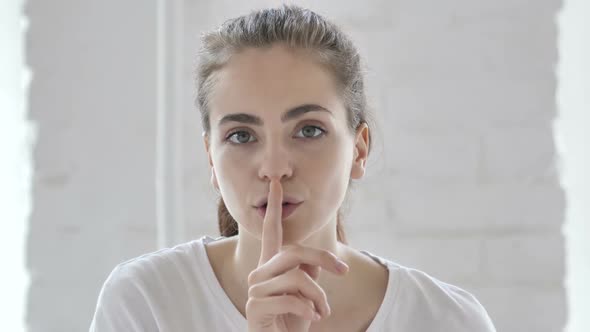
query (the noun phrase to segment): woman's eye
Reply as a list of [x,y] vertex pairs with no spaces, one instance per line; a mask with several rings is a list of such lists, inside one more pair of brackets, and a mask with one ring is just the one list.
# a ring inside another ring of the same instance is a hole
[[[255,140],[253,136],[247,131],[239,130],[241,131],[236,131],[230,134],[226,139],[232,143],[239,145],[249,143]],[[303,127],[298,133],[302,133],[304,138],[309,138],[311,139],[319,137],[325,134],[325,130],[319,127],[315,126],[308,125]]]
[[[249,142],[249,138],[253,137],[248,132],[244,131],[236,131],[227,137],[227,141],[228,140],[233,143],[238,144],[244,144]],[[231,139],[235,137],[238,141]]]
[[[299,132],[303,133],[305,139],[306,138],[313,138],[318,137],[324,134],[325,132],[324,130],[319,127],[315,126],[314,126],[309,125],[302,127],[300,131]],[[318,133],[317,136],[313,134]]]

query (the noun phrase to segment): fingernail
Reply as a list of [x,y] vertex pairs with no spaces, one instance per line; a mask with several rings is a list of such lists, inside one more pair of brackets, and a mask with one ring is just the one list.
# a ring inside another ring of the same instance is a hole
[[321,317],[317,312],[315,313],[314,314],[313,320],[317,321],[321,319]]
[[341,272],[346,272],[348,269],[348,265],[341,260],[338,259],[336,265],[337,270]]

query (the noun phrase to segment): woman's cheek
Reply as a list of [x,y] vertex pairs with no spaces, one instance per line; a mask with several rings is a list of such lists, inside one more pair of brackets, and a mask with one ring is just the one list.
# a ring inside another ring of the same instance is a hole
[[232,147],[226,147],[219,154],[218,161],[219,165],[222,165],[225,171],[225,175],[230,177],[243,176],[243,173],[247,172],[247,168],[245,167],[252,159],[252,152],[248,152],[246,148]]

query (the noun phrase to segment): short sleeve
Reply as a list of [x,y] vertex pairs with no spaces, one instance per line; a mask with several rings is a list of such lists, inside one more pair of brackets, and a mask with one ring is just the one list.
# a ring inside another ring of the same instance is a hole
[[159,331],[153,315],[151,307],[145,295],[145,290],[142,285],[129,267],[124,265],[118,265],[111,273],[105,282],[100,292],[97,302],[95,313],[89,329],[90,332],[113,332],[154,331]]
[[459,287],[439,280],[422,271],[405,267],[401,267],[394,271],[399,271],[400,283],[393,310],[389,317],[391,321],[387,321],[385,326],[392,330],[424,332],[436,331],[444,332],[448,331],[459,332],[497,332],[491,319],[483,306],[473,294]]
[[496,330],[489,315],[483,306],[474,295],[458,287],[447,284],[447,287],[451,288],[453,291],[448,293],[451,294],[456,305],[457,310],[454,310],[455,314],[451,315],[447,315],[447,324],[444,325],[452,326],[457,331],[462,331],[467,332],[471,331],[486,332],[496,332]]

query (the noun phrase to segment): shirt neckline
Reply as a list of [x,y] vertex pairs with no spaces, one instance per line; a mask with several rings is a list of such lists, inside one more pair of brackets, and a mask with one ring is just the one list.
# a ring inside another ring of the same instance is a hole
[[212,294],[215,303],[217,303],[221,312],[228,316],[229,320],[237,330],[242,331],[247,330],[247,320],[239,311],[235,306],[221,285],[215,274],[208,256],[205,245],[206,244],[224,237],[212,238],[209,236],[203,236],[197,241],[198,249],[197,251],[201,262],[201,271],[203,272],[207,282],[207,285]]
[[[235,306],[221,285],[215,274],[208,256],[205,245],[211,242],[224,238],[223,236],[215,238],[205,235],[196,241],[199,248],[198,253],[203,264],[204,270],[202,270],[207,280],[207,285],[220,308],[229,318],[233,325],[242,330],[247,329],[247,320],[239,311]],[[365,250],[359,251],[385,266],[388,270],[388,281],[383,301],[370,325],[365,332],[379,331],[382,327],[383,323],[393,307],[394,297],[399,287],[400,278],[394,278],[394,267],[388,261]]]

